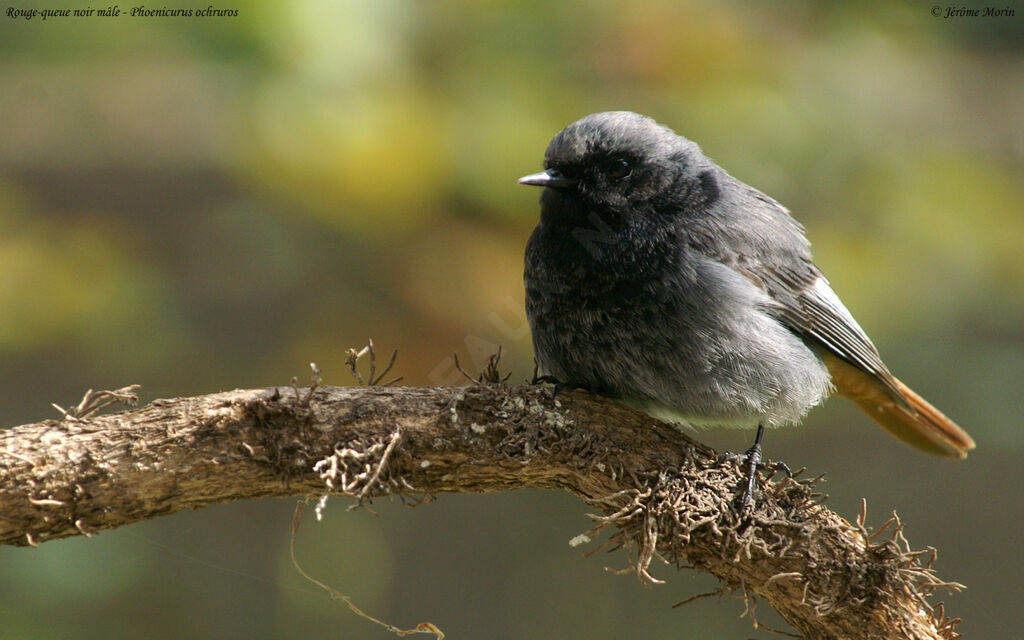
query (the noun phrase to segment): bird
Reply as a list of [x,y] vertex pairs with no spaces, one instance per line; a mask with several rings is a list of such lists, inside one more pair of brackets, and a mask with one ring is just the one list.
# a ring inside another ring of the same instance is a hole
[[650,118],[628,111],[609,111],[585,116],[557,133],[546,148],[543,171],[519,178],[521,184],[541,187],[540,220],[527,242],[524,263],[527,317],[541,381],[556,381],[556,389],[573,386],[616,399],[659,419],[690,427],[721,426],[757,428],[754,445],[744,455],[726,454],[749,464],[743,507],[750,504],[764,429],[798,424],[809,410],[833,395],[847,397],[895,437],[927,453],[962,459],[976,444],[964,430],[894,376],[883,362],[878,351],[813,261],[804,227],[779,202],[730,175],[702,152],[697,144]]

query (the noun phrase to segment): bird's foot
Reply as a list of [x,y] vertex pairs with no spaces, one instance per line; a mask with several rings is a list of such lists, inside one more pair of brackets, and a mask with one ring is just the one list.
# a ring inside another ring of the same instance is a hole
[[540,375],[533,378],[530,384],[541,384],[545,383],[552,384],[551,400],[553,403],[558,394],[563,391],[577,389],[581,389],[589,392],[593,396],[598,395],[594,390],[585,385],[569,382],[564,382],[551,375]]
[[740,513],[745,513],[753,507],[753,498],[755,481],[758,470],[770,470],[772,476],[781,471],[791,478],[793,474],[790,468],[783,462],[765,463],[762,458],[761,443],[764,429],[763,425],[759,425],[755,441],[752,447],[742,454],[727,452],[720,455],[718,459],[718,464],[730,461],[739,461],[746,471],[745,486],[741,502]]

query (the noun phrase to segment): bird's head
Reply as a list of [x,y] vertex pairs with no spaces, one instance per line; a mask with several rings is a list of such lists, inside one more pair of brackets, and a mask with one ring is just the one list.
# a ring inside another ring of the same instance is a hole
[[552,139],[545,154],[545,171],[520,178],[520,184],[546,187],[541,204],[546,209],[562,210],[567,214],[580,212],[610,214],[623,221],[655,212],[668,212],[688,205],[696,190],[706,186],[708,170],[714,166],[702,153],[697,145],[650,118],[629,111],[614,111],[589,115],[569,125]]

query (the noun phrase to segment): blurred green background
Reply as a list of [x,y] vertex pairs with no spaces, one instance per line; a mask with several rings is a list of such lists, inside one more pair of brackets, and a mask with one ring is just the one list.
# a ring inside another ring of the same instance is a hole
[[[343,351],[372,337],[382,351],[399,348],[397,371],[411,385],[460,384],[450,354],[475,371],[499,343],[518,383],[532,373],[532,353],[522,305],[521,254],[538,214],[536,190],[515,185],[517,177],[540,169],[545,144],[562,126],[590,112],[624,108],[646,113],[695,140],[730,172],[785,203],[807,227],[816,259],[897,374],[959,422],[978,440],[978,450],[959,464],[932,458],[898,444],[842,399],[814,411],[803,427],[769,434],[766,454],[829,476],[830,507],[852,519],[866,497],[870,524],[878,527],[896,508],[914,545],[938,547],[940,576],[969,585],[963,594],[939,596],[969,638],[1015,636],[1024,562],[1024,504],[1020,472],[1024,437],[1024,17],[935,19],[928,1],[717,2],[308,1],[242,3],[235,18],[0,18],[0,402],[5,427],[54,416],[50,403],[75,404],[85,390],[141,383],[144,400],[308,380],[308,361],[320,364],[327,384],[349,384]],[[655,565],[666,584],[649,589],[603,570],[628,563],[622,552],[585,558],[567,540],[590,526],[584,505],[564,493],[534,491],[485,496],[444,496],[415,509],[378,500],[379,518],[332,500],[323,524],[308,518],[297,540],[301,563],[368,612],[402,627],[430,619],[453,638],[759,638],[735,600],[703,600],[675,610],[670,605],[715,586],[710,578]],[[0,636],[7,638],[390,638],[297,576],[287,557],[293,500],[259,500],[183,513],[86,538],[45,543],[37,549],[0,548]],[[711,430],[700,437],[719,449],[745,449],[750,434]],[[758,619],[785,627],[762,603]],[[16,3],[17,8],[77,5]]]

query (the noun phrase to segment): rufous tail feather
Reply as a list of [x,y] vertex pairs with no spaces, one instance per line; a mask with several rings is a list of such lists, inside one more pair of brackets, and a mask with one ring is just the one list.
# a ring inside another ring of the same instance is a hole
[[896,378],[890,375],[883,379],[868,373],[839,358],[829,355],[825,359],[838,394],[850,398],[877,423],[901,440],[921,450],[937,455],[953,458],[965,458],[968,451],[975,448],[975,442],[967,433],[941,412]]

